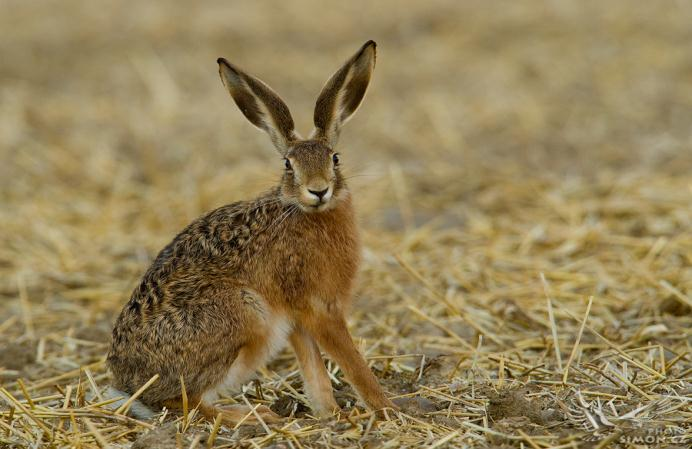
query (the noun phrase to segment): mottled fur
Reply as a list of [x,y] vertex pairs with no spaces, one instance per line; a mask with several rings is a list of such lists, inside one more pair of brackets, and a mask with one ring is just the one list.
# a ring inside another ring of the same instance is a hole
[[[319,350],[319,346],[335,360],[366,403],[374,409],[392,407],[349,335],[344,318],[359,263],[359,242],[350,195],[333,150],[340,128],[361,102],[374,66],[375,44],[369,41],[326,85],[316,107],[315,128],[309,140],[302,140],[294,130],[292,117],[282,100],[265,84],[220,59],[220,73],[225,86],[248,120],[269,134],[278,151],[288,160],[279,185],[256,200],[231,204],[209,212],[186,227],[156,258],[116,320],[108,362],[117,389],[132,394],[156,373],[161,377],[142,394],[141,401],[153,406],[170,406],[180,402],[182,376],[189,396],[208,418],[221,411],[228,422],[236,420],[242,411],[215,408],[212,403],[220,392],[240,386],[287,341],[291,342],[299,361],[314,412],[328,416],[337,407]],[[269,418],[273,418],[268,410],[262,411]]]

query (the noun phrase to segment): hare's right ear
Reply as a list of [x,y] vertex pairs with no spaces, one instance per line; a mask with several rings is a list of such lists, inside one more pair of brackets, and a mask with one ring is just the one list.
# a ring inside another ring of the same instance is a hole
[[294,129],[294,123],[288,108],[281,98],[267,85],[262,81],[243,72],[223,58],[218,59],[220,77],[233,99],[247,119],[257,127],[267,132],[276,148],[282,155],[286,154],[292,142],[301,138]]
[[358,52],[345,63],[327,82],[317,100],[314,113],[314,122],[315,128],[311,134],[311,138],[323,140],[331,147],[335,146],[342,126],[350,118],[360,105],[365,95],[375,66],[376,54],[376,43],[372,40],[365,43]]

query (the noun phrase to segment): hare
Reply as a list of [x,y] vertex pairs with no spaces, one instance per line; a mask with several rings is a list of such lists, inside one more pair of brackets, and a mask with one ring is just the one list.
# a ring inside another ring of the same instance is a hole
[[[384,393],[350,336],[344,315],[348,307],[359,262],[359,240],[350,193],[340,169],[340,158],[335,148],[342,125],[354,114],[364,97],[375,66],[376,44],[370,40],[328,80],[315,104],[314,129],[307,140],[297,134],[289,109],[279,96],[262,81],[243,72],[224,58],[218,59],[220,77],[236,104],[250,122],[267,133],[283,159],[281,180],[276,187],[252,201],[237,202],[212,211],[191,223],[158,254],[116,321],[107,362],[114,378],[113,387],[131,395],[155,374],[161,376],[138,398],[148,406],[180,408],[182,377],[191,406],[198,406],[202,415],[212,420],[220,413],[224,421],[232,424],[252,412],[247,406],[221,407],[213,405],[220,393],[240,387],[289,340],[299,361],[306,393],[316,416],[331,416],[338,408],[320,351],[321,347],[339,366],[362,399],[372,409],[396,408]],[[259,407],[254,411],[267,421],[278,418],[268,407]]]

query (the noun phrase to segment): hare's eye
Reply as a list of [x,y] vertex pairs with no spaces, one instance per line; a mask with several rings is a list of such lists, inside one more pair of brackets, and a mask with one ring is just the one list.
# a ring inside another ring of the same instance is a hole
[[292,166],[288,158],[287,158],[283,161],[285,161],[285,166],[286,170],[291,170],[292,168]]
[[338,153],[334,153],[332,157],[333,162],[335,166],[339,164],[340,161]]

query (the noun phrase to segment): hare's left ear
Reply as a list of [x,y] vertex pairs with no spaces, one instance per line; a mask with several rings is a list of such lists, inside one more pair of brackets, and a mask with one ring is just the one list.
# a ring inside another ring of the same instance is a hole
[[270,87],[260,80],[242,71],[223,58],[219,58],[217,61],[222,82],[241,111],[252,124],[268,133],[274,145],[282,156],[286,154],[291,144],[300,138],[294,128],[294,123],[289,110],[284,102]]
[[317,100],[314,113],[314,122],[315,128],[311,134],[311,138],[319,139],[325,141],[332,149],[337,142],[341,127],[350,118],[360,105],[365,95],[375,66],[376,56],[376,43],[371,40],[364,44],[359,51],[342,66],[327,82]]

